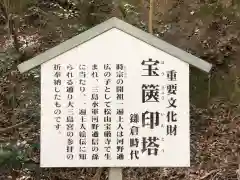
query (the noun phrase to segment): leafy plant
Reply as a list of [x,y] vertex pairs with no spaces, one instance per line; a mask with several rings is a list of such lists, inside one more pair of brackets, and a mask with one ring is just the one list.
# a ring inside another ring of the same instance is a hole
[[28,160],[26,150],[24,147],[24,145],[18,143],[16,144],[9,144],[1,145],[0,150],[0,166],[5,166],[10,167],[14,169],[18,169],[24,162]]

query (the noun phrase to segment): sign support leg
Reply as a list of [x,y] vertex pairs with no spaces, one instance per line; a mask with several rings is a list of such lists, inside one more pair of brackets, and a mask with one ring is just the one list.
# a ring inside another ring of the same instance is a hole
[[109,180],[123,180],[122,173],[122,168],[109,168]]

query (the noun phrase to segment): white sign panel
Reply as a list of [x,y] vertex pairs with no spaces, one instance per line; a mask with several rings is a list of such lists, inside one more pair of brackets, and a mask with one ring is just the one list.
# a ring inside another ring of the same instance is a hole
[[137,39],[119,30],[114,28],[71,50],[41,65],[41,167],[168,167],[185,167],[190,165],[190,144],[189,121],[189,68],[188,64]]

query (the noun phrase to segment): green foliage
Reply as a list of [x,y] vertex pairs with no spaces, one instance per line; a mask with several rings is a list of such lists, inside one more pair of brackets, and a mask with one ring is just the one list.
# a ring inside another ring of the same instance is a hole
[[35,144],[31,144],[31,147],[36,149],[40,150],[40,144],[38,143],[33,143]]
[[23,159],[23,155],[17,151],[11,151],[7,149],[1,149],[0,152],[0,167],[5,166],[15,168],[21,167],[22,162],[20,161]]
[[10,151],[6,149],[2,148],[0,148],[0,165],[3,165],[6,161],[10,159],[13,153]]
[[0,167],[5,166],[13,168],[17,168],[21,167],[24,162],[28,160],[27,153],[27,149],[24,144],[16,143],[17,144],[12,144],[8,143],[10,144],[1,145],[0,150]]

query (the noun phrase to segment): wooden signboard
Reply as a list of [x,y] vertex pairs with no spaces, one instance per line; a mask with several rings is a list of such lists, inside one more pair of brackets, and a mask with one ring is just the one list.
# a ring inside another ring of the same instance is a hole
[[41,167],[190,167],[189,87],[189,65],[192,65],[204,71],[209,72],[211,68],[210,64],[147,33],[116,18],[112,18],[34,58],[19,65],[19,71],[24,72],[41,64]]

